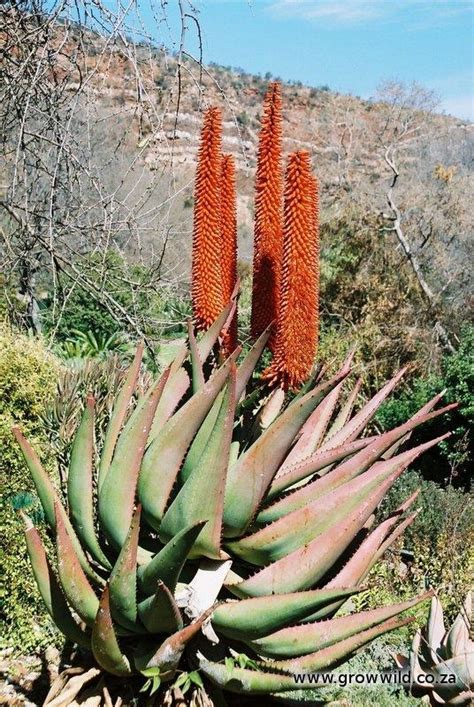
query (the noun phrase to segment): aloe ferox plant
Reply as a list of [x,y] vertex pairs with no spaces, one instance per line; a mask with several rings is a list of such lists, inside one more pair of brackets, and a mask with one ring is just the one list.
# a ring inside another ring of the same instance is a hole
[[[351,354],[336,374],[326,380],[323,368],[309,374],[317,350],[317,186],[310,172],[307,153],[290,154],[284,193],[278,169],[280,143],[278,86],[274,84],[268,94],[259,155],[258,276],[271,272],[272,318],[276,314],[276,333],[265,319],[265,289],[261,282],[254,288],[261,300],[253,305],[253,345],[244,354],[236,342],[236,281],[233,162],[221,169],[218,113],[212,108],[205,119],[198,172],[193,259],[193,311],[196,328],[189,323],[188,336],[170,367],[141,396],[136,393],[144,345],[140,345],[115,401],[103,440],[95,443],[94,398],[88,397],[72,448],[67,484],[67,511],[38,457],[19,429],[14,429],[55,539],[56,559],[46,550],[40,534],[25,515],[26,539],[35,578],[53,620],[68,639],[91,652],[102,671],[126,678],[140,672],[152,681],[152,690],[163,684],[180,686],[189,674],[215,688],[240,693],[278,695],[296,689],[295,674],[323,671],[344,661],[372,639],[411,620],[399,615],[430,597],[430,592],[398,604],[341,615],[340,607],[361,588],[372,567],[412,521],[416,493],[400,502],[399,508],[374,528],[374,513],[387,491],[413,460],[443,437],[407,450],[401,447],[415,428],[453,407],[435,409],[442,395],[436,396],[404,424],[380,435],[366,432],[370,421],[404,374],[401,370],[371,399],[356,410],[360,381],[351,382]],[[257,366],[268,342],[275,357],[261,377]],[[227,216],[218,201],[225,191]],[[221,243],[224,224],[230,242]],[[222,174],[227,188],[218,188]]]
[[[142,351],[140,346],[115,403],[98,461],[94,440],[94,400],[89,398],[72,448],[67,493],[69,516],[38,457],[18,429],[14,430],[56,540],[58,580],[38,532],[27,519],[26,538],[35,577],[52,618],[68,639],[92,651],[97,662],[106,672],[124,676],[155,668],[162,681],[172,680],[183,665],[194,666],[217,686],[250,693],[276,693],[295,689],[294,674],[325,669],[344,659],[377,636],[407,622],[397,615],[427,598],[427,594],[397,605],[332,618],[343,602],[358,589],[374,563],[415,517],[406,513],[416,497],[409,498],[375,529],[369,529],[373,514],[387,490],[414,459],[439,439],[397,454],[396,448],[416,427],[447,409],[434,410],[438,395],[405,424],[378,436],[360,437],[371,417],[399,380],[401,372],[355,414],[351,412],[357,388],[350,393],[331,424],[331,419],[350,369],[349,359],[331,380],[320,381],[294,398],[259,435],[247,420],[245,390],[269,332],[264,333],[240,363],[237,350],[205,380],[203,367],[223,322],[223,316],[197,341],[190,331],[191,383],[186,364],[187,348],[139,400],[133,398]],[[229,663],[229,647],[250,657],[251,668]]]
[[416,694],[420,694],[429,700],[430,704],[471,705],[474,699],[474,642],[471,638],[472,608],[472,593],[468,592],[464,602],[452,625],[447,630],[445,627],[442,604],[437,596],[433,596],[426,625],[415,633],[408,657],[397,653],[395,660],[398,667],[409,672],[411,679],[408,689]]

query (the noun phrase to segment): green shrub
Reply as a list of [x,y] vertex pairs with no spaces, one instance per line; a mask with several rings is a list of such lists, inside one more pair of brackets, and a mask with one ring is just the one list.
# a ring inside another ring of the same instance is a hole
[[4,325],[0,325],[0,399],[2,403],[0,414],[0,481],[3,491],[0,506],[0,563],[2,567],[2,582],[0,586],[0,630],[3,642],[25,652],[41,644],[51,643],[53,635],[59,637],[44,609],[29,567],[21,524],[17,518],[16,509],[25,508],[40,521],[41,511],[22,457],[11,433],[11,427],[16,423],[24,430],[47,464],[49,469],[53,470],[47,439],[42,427],[41,418],[47,406],[54,397],[59,366],[57,359],[48,353],[40,341],[11,331]]
[[450,486],[445,489],[433,482],[422,478],[421,474],[415,471],[409,471],[404,473],[389,492],[381,505],[380,512],[384,516],[399,505],[399,498],[407,496],[420,487],[420,494],[416,503],[420,512],[404,534],[403,547],[405,551],[403,558],[403,571],[400,575],[400,558],[396,558],[382,583],[385,587],[390,586],[396,594],[408,590],[432,587],[438,591],[449,619],[453,617],[470,587],[472,567],[474,556],[474,506],[472,494]]
[[441,419],[436,419],[422,430],[415,432],[413,439],[415,443],[420,443],[449,431],[453,433],[450,438],[421,457],[414,468],[421,471],[423,477],[445,484],[450,483],[468,488],[470,480],[473,460],[472,451],[472,432],[474,421],[474,326],[467,326],[461,333],[459,348],[454,354],[446,355],[442,358],[440,374],[417,378],[384,404],[377,415],[377,420],[383,429],[389,429],[405,420],[437,393],[446,390],[443,400],[447,403],[457,402],[459,407]]

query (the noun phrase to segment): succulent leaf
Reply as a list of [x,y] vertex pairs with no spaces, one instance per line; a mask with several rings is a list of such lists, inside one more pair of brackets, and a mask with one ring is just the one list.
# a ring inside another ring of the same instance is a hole
[[99,606],[99,601],[82,568],[67,530],[57,504],[56,505],[56,545],[57,549],[59,578],[66,597],[70,605],[73,609],[88,626],[93,626]]
[[125,541],[129,530],[132,518],[137,482],[148,436],[159,400],[169,375],[169,368],[153,387],[136,415],[132,415],[123,430],[117,443],[116,450],[99,495],[99,513],[102,526],[109,539],[116,547],[121,548]]
[[103,591],[92,630],[92,650],[95,658],[100,666],[105,670],[113,675],[122,676],[130,675],[133,672],[131,668],[129,659],[122,653],[114,628],[110,609],[109,594],[109,589],[107,585]]
[[159,580],[163,581],[170,591],[174,592],[182,569],[197,537],[207,521],[200,521],[188,527],[185,527],[170,540],[154,557],[149,563],[138,568],[138,577],[140,588],[144,594],[152,595],[156,588],[156,582]]
[[358,634],[402,613],[425,601],[432,596],[432,592],[427,592],[420,596],[405,602],[318,622],[306,623],[296,626],[287,627],[259,639],[246,642],[259,654],[274,658],[293,657],[315,652]]
[[92,397],[88,397],[82,419],[75,436],[72,448],[68,474],[67,487],[69,505],[71,520],[79,538],[85,547],[99,564],[110,570],[111,564],[100,546],[96,536],[94,523],[93,506],[94,497],[93,492],[94,440],[94,408],[95,402]]
[[138,506],[133,515],[129,531],[125,542],[122,548],[111,573],[108,585],[111,613],[115,620],[126,628],[134,629],[137,618],[137,601],[136,597],[137,585],[136,569],[137,565],[137,555],[140,523],[141,507]]
[[25,535],[28,553],[31,562],[33,573],[41,595],[48,611],[55,624],[67,639],[86,648],[90,648],[90,635],[81,629],[73,617],[60,586],[47,557],[39,534],[28,517],[22,513],[25,524]]
[[187,324],[189,345],[192,371],[192,375],[193,393],[195,393],[203,387],[205,383],[203,368],[203,362],[200,357],[196,339],[195,337],[191,320],[188,320]]
[[81,566],[89,578],[99,583],[104,583],[92,568],[73,529],[72,525],[59,499],[59,497],[51,481],[49,476],[44,469],[36,453],[18,428],[13,428],[13,433],[20,446],[23,455],[30,472],[43,508],[47,522],[53,530],[56,529],[56,507],[66,528],[75,552],[79,559]]
[[183,629],[183,622],[180,612],[173,595],[162,581],[158,580],[154,595],[143,600],[138,606],[138,613],[141,621],[150,633],[171,633]]
[[223,635],[240,640],[249,640],[259,638],[267,635],[290,623],[300,620],[319,607],[340,599],[344,600],[360,590],[356,589],[347,589],[317,590],[252,598],[239,601],[228,601],[217,607],[213,614],[212,621],[215,626]]
[[204,387],[190,398],[177,413],[173,415],[147,449],[143,459],[138,486],[138,492],[145,516],[150,525],[158,530],[167,504],[185,454],[191,442],[213,404],[215,399],[226,382],[233,364],[239,353],[235,351],[220,368],[215,371]]
[[217,418],[203,454],[164,516],[160,528],[160,538],[165,543],[178,533],[180,529],[203,520],[207,521],[196,541],[193,552],[197,556],[206,556],[212,559],[221,559],[221,540],[225,485],[232,435],[235,407],[235,366],[232,365],[229,380],[225,388]]
[[399,628],[412,622],[414,617],[410,617],[403,619],[391,618],[377,625],[328,646],[322,649],[298,658],[293,658],[283,661],[276,661],[272,663],[272,667],[292,673],[311,673],[328,668],[351,655],[369,642],[373,640],[377,637],[389,631]]
[[267,489],[299,430],[323,397],[335,387],[346,374],[340,373],[327,382],[322,383],[299,400],[294,401],[260,437],[229,471],[228,482],[226,488],[224,519],[224,535],[229,538],[243,533],[255,515]]
[[141,341],[137,347],[135,355],[124,382],[115,402],[106,432],[100,460],[98,485],[100,489],[110,466],[117,441],[127,413],[137,382],[143,355],[144,344]]

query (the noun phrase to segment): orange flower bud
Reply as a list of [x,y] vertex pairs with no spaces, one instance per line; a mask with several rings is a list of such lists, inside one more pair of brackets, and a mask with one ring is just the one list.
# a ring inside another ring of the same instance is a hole
[[[233,155],[223,155],[221,170],[221,212],[220,216],[221,230],[221,262],[223,297],[224,307],[230,301],[237,279],[237,216],[236,193],[235,162]],[[229,328],[224,337],[223,346],[225,353],[229,354],[237,347],[237,313],[236,311]]]
[[318,231],[318,188],[316,179],[311,174],[309,153],[305,151],[297,151],[289,156],[285,182],[283,251],[280,299],[275,346],[274,360],[263,376],[271,383],[279,385],[285,389],[300,387],[310,375],[314,363],[317,347],[318,321],[318,290],[319,286],[318,265],[319,236]]
[[192,304],[194,322],[197,329],[207,329],[217,317],[224,307],[224,301],[222,287],[220,213],[222,118],[220,108],[211,107],[205,113],[201,136],[196,177],[192,261]]
[[[256,339],[272,321],[276,323],[280,288],[282,248],[283,210],[282,141],[281,114],[282,106],[281,87],[278,81],[270,84],[265,97],[259,142],[255,191],[255,216],[251,334]],[[269,344],[273,350],[274,336]]]

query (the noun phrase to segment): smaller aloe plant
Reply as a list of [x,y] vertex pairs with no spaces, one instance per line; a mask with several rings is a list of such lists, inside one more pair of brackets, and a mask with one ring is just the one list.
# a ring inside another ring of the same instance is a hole
[[473,704],[474,698],[474,642],[470,639],[472,612],[472,595],[469,591],[463,606],[451,627],[445,631],[442,606],[438,596],[433,596],[426,626],[415,634],[409,656],[396,655],[395,659],[399,668],[410,671],[411,679],[410,690],[417,694],[427,695],[432,705],[442,704],[459,705]]

